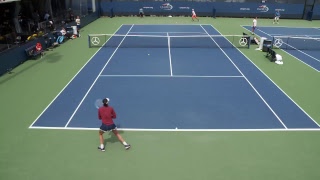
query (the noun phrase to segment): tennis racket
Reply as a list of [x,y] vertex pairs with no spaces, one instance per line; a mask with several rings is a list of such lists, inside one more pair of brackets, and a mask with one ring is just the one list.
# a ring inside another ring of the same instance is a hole
[[103,106],[102,99],[98,99],[94,102],[94,106],[98,109]]
[[[102,99],[98,99],[94,102],[94,106],[98,109],[103,106],[103,100]],[[109,98],[105,98],[109,101],[107,102],[110,102],[110,99]]]

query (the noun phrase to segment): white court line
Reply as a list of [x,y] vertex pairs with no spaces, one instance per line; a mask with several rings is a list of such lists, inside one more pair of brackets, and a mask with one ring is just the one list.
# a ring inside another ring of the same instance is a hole
[[283,44],[287,44],[285,45],[289,46],[297,51],[298,51],[313,59],[319,62],[320,62],[320,60],[319,60],[316,58],[298,49],[297,49],[294,47],[286,43]]
[[[218,43],[216,43],[216,41],[212,38],[211,38],[214,42],[215,43],[217,44],[219,48],[225,55],[230,61],[234,66],[241,74],[246,80],[253,89],[266,105],[279,121],[283,126],[287,129],[286,125],[283,123],[281,119],[274,111],[270,106],[260,94],[251,83],[242,72],[232,60],[224,51],[223,49],[219,47]],[[205,32],[209,35],[209,33],[201,26]],[[221,33],[212,26],[213,28],[214,29],[222,35]],[[228,39],[229,43],[233,44],[229,41]]]
[[[266,74],[251,60],[244,54],[238,49],[238,51],[246,57],[249,61],[250,62],[263,74],[277,87],[281,92],[282,90],[282,93],[286,95],[295,105],[309,117],[319,128],[320,126],[320,125],[300,106],[286,93]],[[288,54],[297,59],[297,58],[292,55],[289,52]],[[245,29],[249,31],[249,30],[242,26]],[[218,30],[217,31],[220,33]],[[299,58],[298,60],[300,61]],[[285,50],[284,52],[286,52]],[[308,65],[307,63],[306,65]]]
[[170,75],[172,76],[173,75],[172,68],[171,52],[170,44],[170,40],[169,33],[167,33],[168,41],[168,51],[169,55],[170,67]]
[[[102,69],[92,84],[82,99],[73,113],[69,119],[66,125],[64,126],[67,127],[68,125],[71,121],[74,116],[83,102],[84,100],[87,96],[94,85],[100,76],[103,71],[110,61],[114,55],[117,51],[119,47],[122,43],[124,40],[126,36],[124,36],[124,37],[121,42],[120,42],[118,46],[114,51],[110,57],[107,62]],[[134,25],[133,24],[129,30],[128,30],[127,34],[128,34]]]
[[292,54],[286,51],[287,50],[279,49],[283,51],[295,59],[296,59],[306,65],[318,72],[320,72],[320,70],[318,70],[312,66],[303,61]]
[[[82,70],[92,59],[101,49],[104,45],[105,44],[109,41],[108,40],[90,57],[90,58],[81,68],[72,78],[63,88],[54,98],[47,106],[39,115],[33,122],[29,127],[29,128],[33,126],[33,125],[41,116],[51,105],[59,96],[68,86],[74,79]],[[112,34],[115,34],[122,26],[123,25],[119,26],[117,30]]]
[[[315,68],[312,66],[301,60],[285,50],[280,48],[280,49],[293,57],[306,65],[310,67],[318,72],[320,72],[320,71]],[[315,60],[319,61],[319,60],[310,55],[307,54],[302,51],[295,48],[296,50]],[[265,34],[270,37],[271,37],[269,34],[259,29],[257,30]]]
[[[280,132],[299,131],[320,131],[320,128],[292,128],[288,129],[282,128],[278,128],[270,129],[272,128],[262,129],[151,129],[133,128],[116,128],[120,131],[124,131],[141,132],[274,132],[278,131]],[[31,129],[42,129],[61,130],[90,130],[97,131],[100,129],[98,128],[91,128],[71,127],[39,127],[35,126],[30,128]]]
[[243,78],[243,76],[203,76],[187,75],[100,75],[100,77],[164,77],[181,78]]

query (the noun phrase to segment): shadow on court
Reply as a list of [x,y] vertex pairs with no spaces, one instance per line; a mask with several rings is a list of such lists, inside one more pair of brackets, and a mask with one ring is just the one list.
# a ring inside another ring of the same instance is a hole
[[12,69],[9,73],[8,71],[6,74],[5,73],[2,80],[0,80],[0,84],[2,84],[21,74],[30,69],[32,69],[32,68],[40,63],[45,62],[43,61],[39,59],[40,60],[28,60],[28,63],[27,61],[20,64],[25,64],[25,67],[18,70],[16,69],[17,67]]
[[39,64],[42,63],[46,62],[49,63],[54,63],[59,61],[62,57],[62,55],[58,54],[55,52],[53,53],[46,53],[41,59],[40,57],[34,60],[31,59],[24,62],[21,64],[24,64],[24,67],[20,66],[19,69],[16,67],[14,68],[9,72],[5,74],[4,75],[0,81],[0,84],[2,84],[21,74],[22,74],[26,71],[33,68]]
[[[107,132],[109,133],[105,133],[104,136],[104,143],[105,145],[109,143],[120,143],[120,142],[116,136],[115,136],[113,132]],[[124,131],[122,131],[118,130],[119,134],[123,135],[124,133]],[[124,139],[126,138],[124,137],[123,137]]]
[[60,53],[55,52],[53,53],[47,54],[46,57],[46,62],[51,63],[55,63],[59,61],[60,59],[61,61],[62,55],[58,54]]

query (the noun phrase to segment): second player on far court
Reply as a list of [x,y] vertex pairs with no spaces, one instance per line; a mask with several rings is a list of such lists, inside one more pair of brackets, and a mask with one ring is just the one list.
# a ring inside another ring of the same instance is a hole
[[195,18],[196,19],[199,21],[199,19],[198,19],[196,14],[193,8],[192,11],[192,20],[193,22]]

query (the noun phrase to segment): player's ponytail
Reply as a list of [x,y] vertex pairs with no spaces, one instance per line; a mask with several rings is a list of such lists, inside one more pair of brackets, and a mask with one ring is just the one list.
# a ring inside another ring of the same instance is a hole
[[109,98],[104,98],[106,99],[102,99],[104,100],[102,101],[104,106],[107,107],[109,102]]

